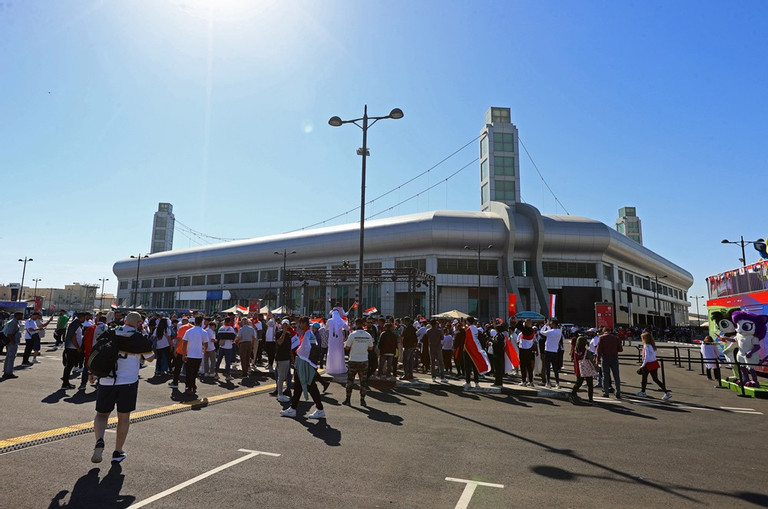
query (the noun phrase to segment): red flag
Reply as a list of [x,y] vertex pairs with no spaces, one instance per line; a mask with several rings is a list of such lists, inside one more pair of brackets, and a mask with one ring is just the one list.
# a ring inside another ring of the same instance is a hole
[[491,371],[491,366],[484,348],[483,350],[477,338],[477,329],[475,325],[472,325],[466,329],[467,333],[465,341],[465,350],[472,360],[478,370],[479,374],[483,375]]
[[356,300],[351,307],[350,309],[357,309],[358,307],[358,303]]
[[368,315],[373,314],[378,312],[378,310],[376,307],[373,307],[366,309],[363,314]]
[[556,317],[555,310],[556,298],[556,294],[550,294],[550,318],[554,318]]
[[505,372],[507,373],[513,370],[518,368],[520,364],[519,358],[516,349],[512,343],[510,338],[505,336]]

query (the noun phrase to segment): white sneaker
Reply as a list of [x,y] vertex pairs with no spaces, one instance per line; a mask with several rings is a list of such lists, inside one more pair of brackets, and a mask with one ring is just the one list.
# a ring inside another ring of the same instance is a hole
[[636,394],[637,397],[646,397],[646,393],[641,391]]
[[280,394],[282,395],[277,396],[277,401],[282,403],[287,402],[288,402],[292,399],[291,398],[287,396]]
[[558,384],[555,384],[555,389],[561,389],[559,382]]
[[527,386],[527,382],[520,382],[519,385],[524,387]]
[[292,408],[288,407],[280,412],[280,416],[287,417],[296,417],[296,410]]
[[[325,414],[324,410],[316,410],[316,411],[307,416],[307,418],[312,419],[319,419],[326,418],[326,414]],[[295,410],[294,413],[295,415]]]
[[40,361],[36,359],[38,358],[33,358],[32,363],[35,364],[39,364],[40,362]]
[[671,392],[666,392],[664,396],[663,395],[662,400],[669,400],[672,396]]
[[470,383],[466,383],[463,385],[463,389],[466,390],[470,389],[471,387]]

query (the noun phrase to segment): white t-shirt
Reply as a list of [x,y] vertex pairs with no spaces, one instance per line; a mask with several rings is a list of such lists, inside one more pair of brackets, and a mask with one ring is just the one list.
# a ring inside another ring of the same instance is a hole
[[270,318],[267,322],[266,338],[266,342],[274,342],[275,340],[275,335],[276,323],[274,319]]
[[[109,386],[116,385],[125,385],[132,384],[138,381],[140,367],[142,357],[150,360],[154,358],[154,354],[151,350],[141,353],[131,353],[120,350],[118,356],[116,377],[99,377],[99,385]],[[130,326],[126,325],[116,328],[115,333],[119,336],[130,337],[138,330]]]
[[[233,341],[236,336],[236,332],[234,327],[224,325],[219,328],[217,332],[219,340],[219,349],[233,349]],[[231,339],[222,339],[222,334],[226,335],[228,338],[231,337]]]
[[31,318],[26,320],[24,325],[25,329],[25,339],[31,339],[33,334],[39,334],[39,331],[35,330],[34,332],[29,332],[33,329],[38,329],[38,325],[36,321]]
[[359,329],[352,332],[348,337],[345,343],[345,348],[350,348],[349,355],[349,361],[356,362],[368,362],[368,348],[373,346],[373,338],[367,331]]
[[188,358],[197,359],[203,359],[204,345],[208,342],[209,338],[208,333],[200,326],[196,326],[187,331],[184,337],[184,340],[187,344],[187,352],[186,354]]
[[445,350],[452,350],[453,346],[453,336],[449,334],[445,334],[442,343],[442,349]]
[[539,332],[546,337],[545,350],[547,352],[553,353],[559,351],[559,344],[562,337],[562,333],[561,329],[543,329]]
[[595,335],[591,340],[589,344],[589,348],[591,352],[595,355],[597,354],[597,350],[599,342],[599,335]]
[[213,328],[209,326],[209,327],[205,329],[208,335],[207,351],[211,351],[215,350],[215,345],[214,341],[216,337],[216,333],[213,329]]

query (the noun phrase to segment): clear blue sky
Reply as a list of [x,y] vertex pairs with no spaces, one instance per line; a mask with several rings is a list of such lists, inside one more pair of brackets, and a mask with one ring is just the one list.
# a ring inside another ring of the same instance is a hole
[[[20,282],[22,265],[16,259],[31,256],[26,279],[42,278],[41,287],[109,278],[108,291],[117,287],[111,268],[114,261],[149,250],[152,218],[159,202],[171,202],[179,222],[212,236],[240,238],[292,231],[358,206],[361,133],[355,126],[329,127],[329,116],[360,117],[365,103],[374,116],[399,106],[406,118],[382,121],[369,131],[368,197],[374,197],[424,171],[478,136],[488,106],[507,106],[536,165],[569,213],[614,224],[619,206],[636,206],[643,223],[645,245],[690,271],[696,279],[690,295],[706,295],[705,276],[739,265],[740,248],[720,244],[721,239],[768,237],[765,208],[768,125],[768,3],[760,1],[581,1],[248,1],[244,0],[24,1],[1,0],[0,5],[0,174],[3,180],[4,231],[0,234],[0,283]],[[446,182],[399,206],[393,205],[439,182],[478,156],[475,143],[429,173],[368,207],[389,216],[436,209],[479,210],[478,168],[476,162]],[[547,214],[564,212],[544,186],[528,158],[521,158],[522,198]],[[177,232],[175,248],[194,247],[198,243]],[[356,222],[357,211],[328,224]],[[746,260],[755,262],[759,255],[750,248]]]

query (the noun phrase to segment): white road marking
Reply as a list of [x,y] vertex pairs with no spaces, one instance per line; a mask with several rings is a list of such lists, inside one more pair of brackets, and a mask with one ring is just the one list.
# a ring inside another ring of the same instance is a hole
[[130,506],[129,509],[142,507],[193,484],[230,467],[259,455],[277,457],[281,454],[243,449],[238,449],[239,452],[244,452],[248,453],[247,455],[215,468],[153,496]]
[[504,488],[504,485],[462,479],[449,477],[444,480],[454,482],[465,483],[466,485],[458,502],[454,509],[466,509],[468,506],[474,492],[477,486],[491,487],[496,488]]
[[105,432],[110,433],[116,433],[116,430],[110,429],[106,429]]
[[763,413],[762,412],[752,411],[742,411],[734,410],[733,413],[745,414],[754,415],[763,415]]
[[744,411],[755,411],[754,409],[750,408],[733,407],[729,407],[721,406],[720,408],[724,410],[728,410],[737,411],[741,410]]

